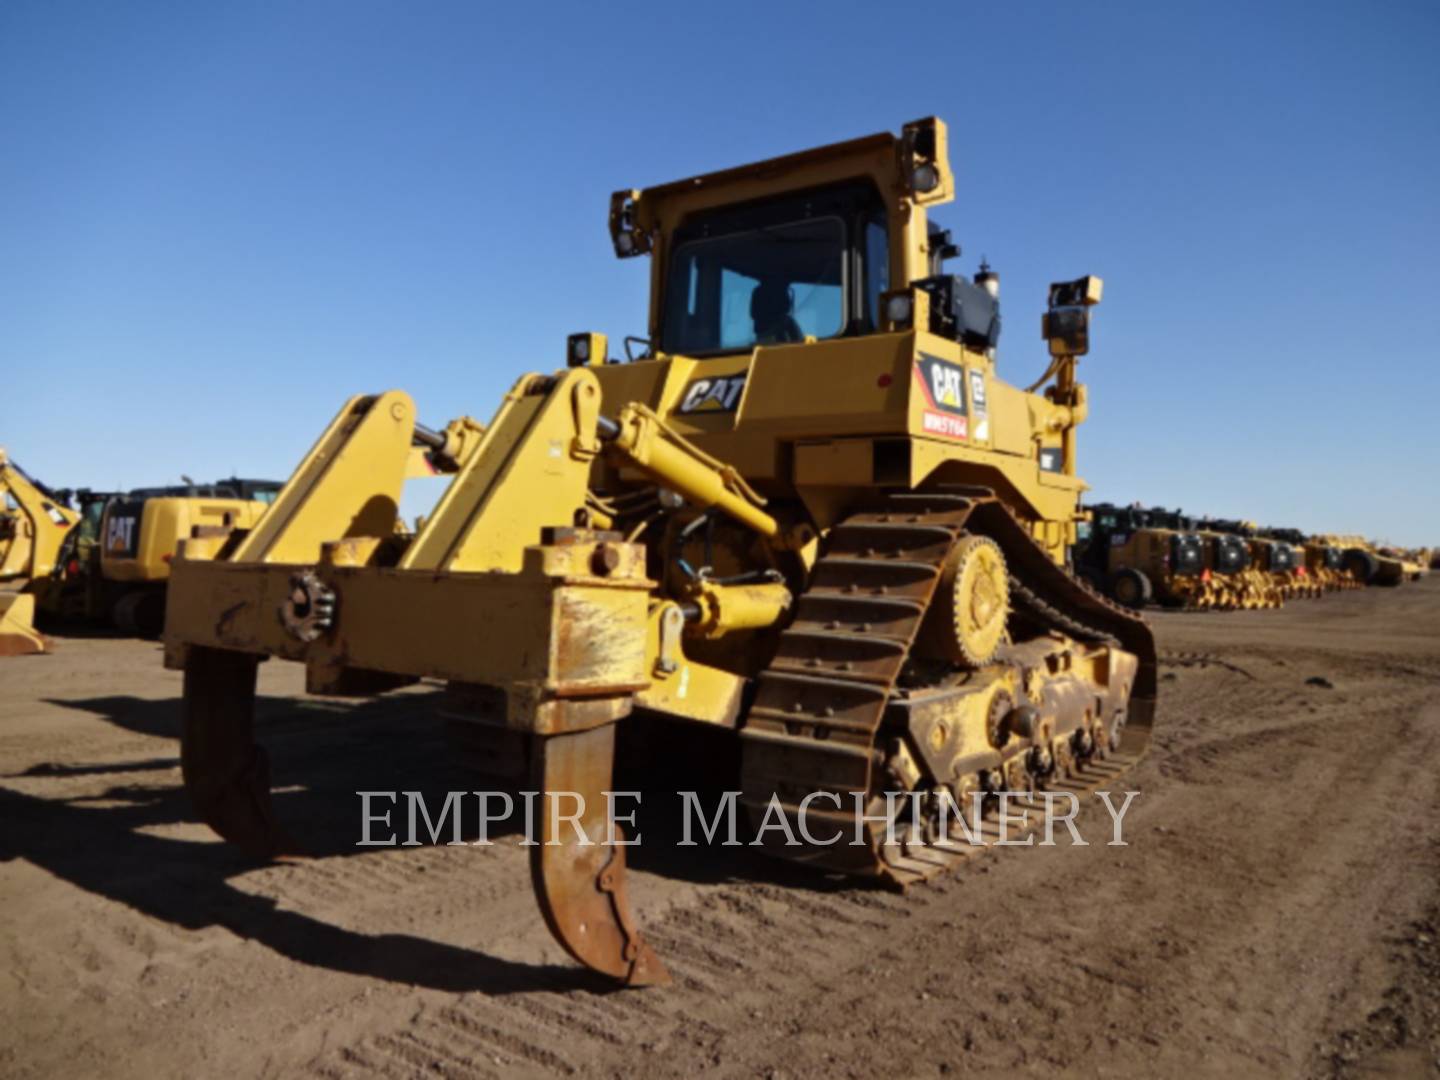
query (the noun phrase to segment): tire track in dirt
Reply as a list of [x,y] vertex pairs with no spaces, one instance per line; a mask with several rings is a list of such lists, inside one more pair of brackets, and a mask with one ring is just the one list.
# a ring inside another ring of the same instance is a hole
[[354,851],[358,789],[472,790],[474,778],[452,766],[420,691],[375,705],[290,704],[300,685],[294,666],[262,665],[262,738],[271,746],[281,803],[317,840],[317,859],[259,868],[208,842],[175,789],[172,673],[158,672],[153,648],[87,641],[74,660],[85,676],[61,687],[34,667],[0,668],[0,700],[29,703],[0,724],[0,810],[12,827],[0,842],[0,937],[7,968],[0,1003],[14,1034],[0,1037],[0,1071],[17,1076],[106,1071],[122,1076],[215,1074],[453,1076],[690,1074],[820,1076],[1028,1070],[1163,1075],[1202,1061],[1219,1072],[1329,1075],[1396,1049],[1394,1031],[1424,1032],[1420,926],[1435,907],[1440,715],[1436,715],[1440,592],[1428,583],[1409,590],[1345,593],[1277,612],[1157,617],[1166,677],[1152,755],[1125,781],[1142,791],[1127,817],[1128,848],[1105,847],[1110,820],[1099,806],[1081,812],[1088,847],[995,852],[908,896],[810,879],[735,850],[708,852],[704,866],[652,852],[631,878],[638,918],[678,979],[665,991],[609,992],[580,976],[542,928],[529,893],[527,853],[508,836],[489,849],[430,846]]

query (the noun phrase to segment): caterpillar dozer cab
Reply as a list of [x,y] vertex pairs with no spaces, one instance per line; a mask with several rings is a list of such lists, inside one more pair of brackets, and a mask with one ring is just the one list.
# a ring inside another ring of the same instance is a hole
[[[604,834],[618,724],[639,711],[686,728],[728,731],[740,746],[739,800],[771,855],[903,887],[957,866],[969,851],[940,807],[971,808],[974,828],[996,830],[995,792],[1028,792],[1025,814],[1038,813],[1040,789],[1085,790],[1131,766],[1147,743],[1155,699],[1155,647],[1146,622],[1083,586],[1064,566],[1080,517],[1075,435],[1089,408],[1076,374],[1101,286],[1093,277],[1053,285],[1041,325],[1050,360],[1035,394],[1004,381],[997,366],[998,277],[984,267],[973,281],[943,271],[957,247],[927,220],[929,208],[954,197],[944,124],[936,121],[613,197],[608,221],[618,257],[651,257],[649,335],[630,362],[611,362],[603,334],[572,334],[561,370],[520,376],[485,428],[463,417],[438,431],[417,422],[413,400],[398,389],[348,399],[254,529],[224,548],[207,539],[186,542],[173,564],[165,633],[167,665],[184,670],[183,772],[200,817],[259,858],[295,850],[272,812],[266,757],[251,724],[257,661],[269,655],[304,663],[310,692],[370,694],[424,677],[445,680],[476,726],[523,739],[531,786],[566,814],[540,812],[531,868],[538,904],[553,936],[581,963],[631,985],[667,982],[664,964],[645,943],[626,902],[625,847],[581,842]],[[415,536],[396,543],[393,530],[407,455],[419,444],[453,479]],[[888,793],[899,810],[882,827]]]
[[70,507],[64,493],[53,491],[29,476],[0,447],[0,585],[0,656],[49,652],[50,642],[34,628],[35,596],[30,583],[51,574],[58,562],[62,545],[77,524],[80,516]]
[[1089,506],[1090,519],[1087,542],[1076,551],[1077,573],[1121,604],[1132,609],[1144,608],[1152,599],[1166,606],[1211,607],[1212,603],[1211,573],[1206,565],[1203,540],[1185,516],[1159,508],[1121,507],[1106,503]]
[[195,483],[109,492],[78,489],[79,525],[69,536],[49,577],[37,583],[37,596],[41,614],[59,620],[76,619],[110,624],[127,633],[158,637],[163,625],[166,586],[177,547],[182,540],[203,539],[219,544],[234,531],[252,528],[282,487],[280,482],[232,477],[209,483]]

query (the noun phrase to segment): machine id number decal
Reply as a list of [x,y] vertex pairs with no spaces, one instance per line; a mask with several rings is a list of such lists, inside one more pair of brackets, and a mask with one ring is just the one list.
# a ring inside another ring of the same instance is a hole
[[968,439],[969,427],[965,399],[965,368],[921,352],[914,371],[925,402],[922,419],[922,430],[926,433],[961,439]]
[[747,371],[735,375],[700,378],[688,384],[677,411],[683,414],[707,412],[726,413],[735,411],[746,382]]
[[963,416],[955,416],[926,409],[923,416],[922,426],[926,433],[938,434],[961,439],[967,438],[967,418]]

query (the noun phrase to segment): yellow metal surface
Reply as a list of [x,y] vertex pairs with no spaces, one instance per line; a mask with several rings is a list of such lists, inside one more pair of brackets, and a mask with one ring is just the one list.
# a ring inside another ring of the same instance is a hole
[[678,604],[657,602],[651,608],[647,632],[647,670],[651,677],[650,684],[635,695],[636,706],[678,718],[723,727],[734,727],[738,720],[744,690],[749,680],[744,676],[686,657],[681,642],[686,622]]
[[0,447],[0,580],[44,577],[54,569],[61,544],[69,532],[79,521],[78,513],[52,499],[32,483],[9,459],[4,449]]
[[1006,563],[998,545],[988,537],[976,535],[964,538],[957,546],[945,568],[937,604],[924,630],[937,654],[950,662],[975,668],[990,663],[1005,639],[1009,607]]
[[[405,675],[425,673],[437,678],[517,688],[530,694],[516,701],[531,707],[539,697],[603,696],[645,688],[649,681],[646,666],[647,600],[653,584],[643,576],[643,563],[629,554],[610,577],[592,572],[595,543],[557,553],[532,547],[520,572],[418,574],[391,568],[323,566],[319,578],[342,598],[344,617],[336,633],[309,644],[288,634],[277,615],[292,591],[292,576],[304,567],[176,559],[166,614],[167,665],[183,668],[186,648],[204,646],[304,660],[322,672],[347,667]],[[531,719],[521,707],[511,718],[517,726],[529,727]]]
[[698,506],[717,508],[763,535],[773,537],[780,531],[778,522],[759,507],[764,501],[749,485],[735,467],[713,459],[672,431],[647,407],[631,402],[619,414],[619,433],[612,445],[626,460]]
[[526,547],[539,542],[542,528],[573,524],[576,509],[584,505],[590,464],[598,449],[594,430],[601,394],[591,368],[581,367],[557,375],[553,384],[533,374],[521,378],[502,403],[473,456],[460,469],[399,564],[402,569],[499,570],[518,571]]
[[317,560],[322,542],[350,536],[387,535],[393,531],[414,430],[415,412],[412,400],[403,392],[391,391],[373,397],[359,396],[350,399],[300,464],[257,527],[244,540],[235,554],[235,562],[302,563]]
[[105,580],[130,583],[166,581],[169,577],[171,564],[179,543],[196,533],[217,538],[229,529],[252,529],[268,509],[267,504],[257,501],[199,496],[147,498],[137,509],[137,518],[115,521],[116,507],[108,508],[102,521],[99,544],[101,570]]
[[[996,667],[942,689],[921,693],[910,710],[908,721],[921,756],[944,761],[964,760],[1013,746],[1005,768],[1008,779],[1011,765],[1023,765],[1024,750],[1018,741],[995,746],[994,703],[999,700],[1036,702],[1036,740],[1058,759],[1068,755],[1065,735],[1077,716],[1090,716],[1099,696],[1132,684],[1136,672],[1133,656],[1067,643],[1038,641],[1019,648],[1015,654],[1025,665]],[[1015,775],[1017,790],[1027,785],[1023,769]]]
[[46,653],[50,651],[47,639],[34,629],[35,597],[27,593],[0,592],[0,656],[10,656]]
[[699,608],[700,615],[688,629],[693,635],[708,638],[721,638],[733,632],[761,629],[777,625],[791,608],[793,597],[786,585],[780,582],[724,585],[704,578],[693,584],[687,595]]

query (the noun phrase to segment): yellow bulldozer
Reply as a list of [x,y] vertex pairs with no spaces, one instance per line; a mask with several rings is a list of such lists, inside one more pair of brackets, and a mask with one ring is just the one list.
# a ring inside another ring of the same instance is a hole
[[1355,534],[1328,534],[1316,538],[1320,543],[1339,548],[1342,552],[1342,571],[1352,581],[1360,585],[1398,586],[1411,577],[1403,560],[1387,553],[1362,536]]
[[0,655],[19,655],[48,652],[51,645],[35,628],[35,597],[30,584],[51,574],[59,562],[63,544],[79,522],[79,514],[68,505],[68,497],[34,480],[0,448]]
[[[1094,277],[1052,285],[1043,321],[1049,367],[1029,392],[1003,379],[997,365],[998,277],[985,267],[972,279],[943,270],[958,250],[927,212],[954,197],[944,124],[932,118],[886,133],[612,197],[608,224],[618,257],[651,257],[649,333],[618,363],[598,332],[570,335],[561,370],[520,376],[485,428],[463,418],[438,431],[418,423],[412,399],[397,389],[347,400],[258,524],[235,542],[187,541],[172,564],[164,661],[184,671],[183,772],[200,817],[258,858],[296,849],[273,815],[265,754],[252,733],[257,661],[274,656],[305,664],[309,692],[371,694],[425,677],[447,682],[480,727],[523,739],[532,787],[543,795],[531,861],[537,900],[551,932],[578,962],[632,986],[669,978],[629,913],[623,845],[603,844],[618,725],[641,713],[685,730],[727,732],[739,745],[738,802],[773,856],[905,887],[964,860],[963,821],[995,831],[999,792],[1020,791],[1022,814],[1037,814],[1048,789],[1084,791],[1125,771],[1146,746],[1155,703],[1156,651],[1146,622],[1087,588],[1066,569],[1085,485],[1076,475],[1076,433],[1089,408],[1076,374],[1102,287]],[[408,455],[417,444],[453,478],[414,537],[396,539],[395,522]],[[974,808],[972,817],[947,818],[946,805]]]
[[1408,549],[1385,545],[1377,548],[1378,553],[1384,557],[1397,560],[1401,563],[1401,580],[1415,582],[1427,577],[1430,567],[1431,557],[1428,549]]

